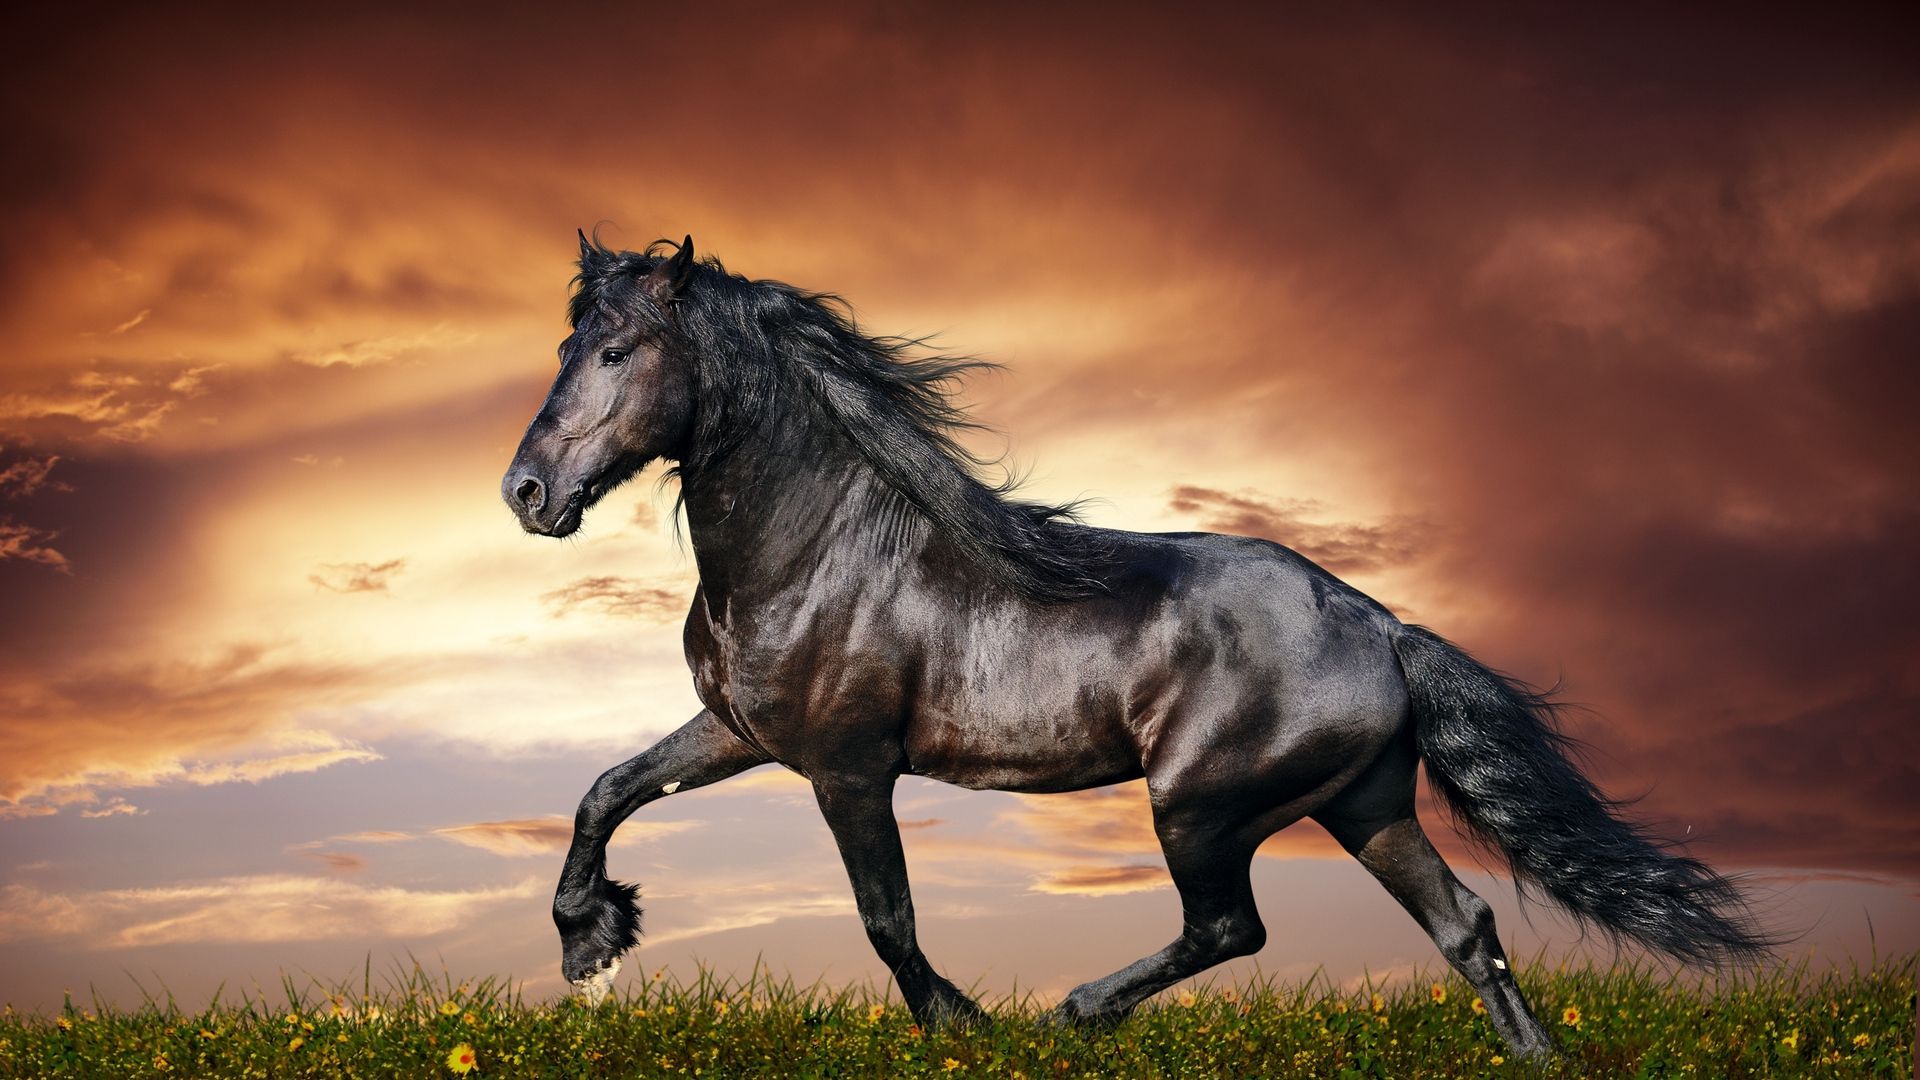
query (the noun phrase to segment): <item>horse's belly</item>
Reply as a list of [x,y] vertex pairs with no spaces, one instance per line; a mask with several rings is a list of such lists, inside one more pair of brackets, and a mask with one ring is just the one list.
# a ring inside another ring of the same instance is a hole
[[1023,715],[954,717],[936,715],[915,717],[906,732],[905,748],[911,773],[969,788],[1032,792],[1070,791],[1122,782],[1143,775],[1139,754],[1122,729],[1070,715],[1054,717],[1029,713]]

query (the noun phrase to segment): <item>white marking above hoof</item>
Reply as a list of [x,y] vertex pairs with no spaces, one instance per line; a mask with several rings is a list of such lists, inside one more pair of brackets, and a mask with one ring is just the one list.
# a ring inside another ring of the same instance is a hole
[[671,794],[677,791],[681,786],[681,781],[675,781],[665,784],[662,788],[663,793]]
[[1495,957],[1491,962],[1495,968],[1502,971],[1507,970],[1508,964],[1503,960]]
[[587,976],[571,981],[575,992],[581,995],[590,1007],[598,1007],[608,996],[615,977],[621,968],[621,960],[616,958],[606,967]]

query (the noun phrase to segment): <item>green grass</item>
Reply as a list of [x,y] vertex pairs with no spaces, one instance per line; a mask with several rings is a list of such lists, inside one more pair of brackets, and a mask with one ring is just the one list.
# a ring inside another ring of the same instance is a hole
[[1522,987],[1561,1043],[1562,1055],[1540,1069],[1509,1061],[1467,986],[1456,978],[1342,992],[1317,980],[1300,986],[1266,982],[1168,995],[1113,1031],[1062,1030],[1040,1023],[1041,1010],[1021,1000],[997,1003],[992,1024],[970,1030],[921,1030],[898,1004],[868,991],[797,985],[760,972],[741,982],[703,974],[691,982],[631,977],[623,994],[601,1006],[529,1003],[495,979],[464,985],[414,969],[352,987],[286,986],[271,1000],[249,994],[190,1013],[166,998],[130,1010],[70,1005],[56,1017],[12,1011],[0,1018],[0,1076],[446,1077],[455,1048],[471,1049],[477,1076],[941,1077],[1454,1077],[1463,1076],[1728,1077],[1913,1075],[1916,955],[1860,969],[1816,972],[1806,968],[1700,984],[1644,967],[1524,969]]

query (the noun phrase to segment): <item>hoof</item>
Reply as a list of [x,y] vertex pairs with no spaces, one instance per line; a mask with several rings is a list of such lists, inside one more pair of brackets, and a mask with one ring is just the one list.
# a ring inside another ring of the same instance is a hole
[[580,995],[589,1007],[596,1007],[603,1003],[609,996],[614,979],[621,968],[623,962],[617,957],[610,960],[600,962],[598,968],[587,975],[572,981],[574,992]]

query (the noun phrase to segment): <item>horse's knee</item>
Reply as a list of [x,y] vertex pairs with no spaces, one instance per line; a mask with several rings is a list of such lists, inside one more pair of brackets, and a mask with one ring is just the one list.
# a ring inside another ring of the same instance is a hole
[[1189,924],[1186,928],[1185,936],[1198,952],[1211,963],[1251,955],[1263,948],[1268,935],[1257,914],[1251,911],[1237,911],[1218,918]]

